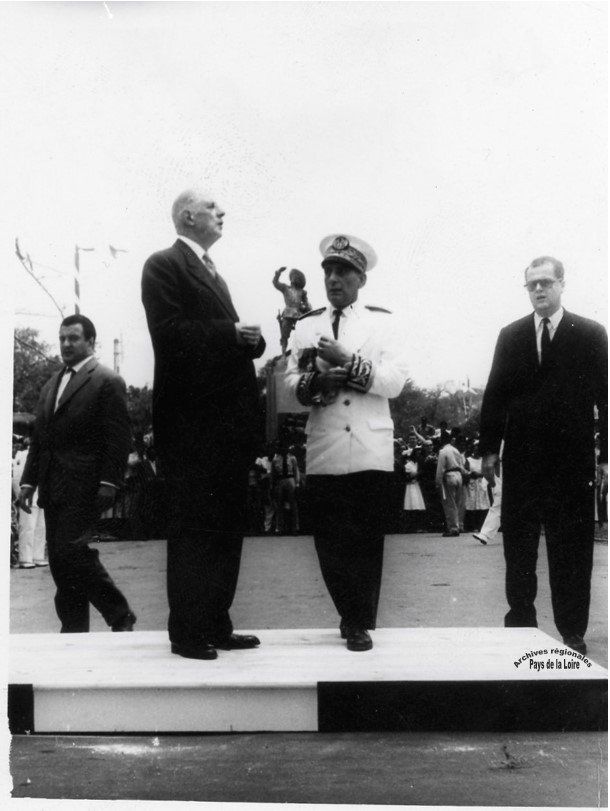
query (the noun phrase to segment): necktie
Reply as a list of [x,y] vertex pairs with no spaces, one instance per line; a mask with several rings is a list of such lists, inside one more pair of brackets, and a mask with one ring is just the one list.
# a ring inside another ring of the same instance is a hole
[[216,278],[217,274],[216,268],[214,262],[205,251],[202,257],[202,262],[212,275]]
[[59,402],[69,383],[75,374],[75,370],[71,367],[65,367],[64,371],[62,375],[59,380],[55,402],[55,410],[57,409]]
[[549,326],[549,318],[546,317],[541,320],[543,326],[541,338],[541,352],[540,365],[543,366],[548,362],[550,352],[551,344],[550,334],[548,324]]
[[336,341],[338,338],[339,324],[341,315],[343,311],[342,309],[334,309],[333,313],[335,317],[332,323],[332,327],[333,335]]
[[214,263],[207,253],[204,253],[202,257],[202,261],[206,268],[212,275],[217,287],[225,296],[230,301],[232,301],[227,284],[217,271]]

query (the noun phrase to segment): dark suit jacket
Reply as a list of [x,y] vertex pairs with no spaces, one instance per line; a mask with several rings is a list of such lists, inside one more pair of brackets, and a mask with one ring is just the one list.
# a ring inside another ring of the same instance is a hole
[[180,239],[171,248],[154,254],[145,263],[142,279],[142,297],[155,355],[153,403],[153,424],[156,449],[166,473],[173,476],[179,467],[190,487],[196,487],[220,459],[240,448],[246,456],[254,454],[261,439],[261,414],[253,358],[262,355],[266,347],[263,339],[255,349],[237,344],[235,324],[239,319],[226,287],[216,281],[192,250]]
[[533,313],[505,327],[500,333],[482,406],[480,448],[482,453],[499,453],[502,437],[505,441],[503,456],[504,487],[519,487],[523,492],[546,482],[557,492],[566,496],[591,491],[594,474],[594,404],[598,409],[602,461],[607,461],[607,336],[603,326],[565,311],[552,342],[549,362],[541,369],[538,361]]
[[54,374],[43,388],[39,400],[33,438],[21,482],[39,487],[39,504],[88,502],[94,499],[101,480],[120,487],[123,481],[130,444],[130,428],[126,404],[125,383],[121,377],[92,359],[76,373],[65,389],[55,413],[54,404],[62,370]]

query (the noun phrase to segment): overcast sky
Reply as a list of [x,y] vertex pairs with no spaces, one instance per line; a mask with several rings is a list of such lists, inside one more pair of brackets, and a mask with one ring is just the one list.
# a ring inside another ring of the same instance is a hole
[[[404,318],[412,379],[423,386],[469,377],[473,385],[485,384],[498,329],[530,310],[522,270],[538,254],[556,255],[566,266],[565,306],[607,324],[607,189],[606,6],[600,3],[91,3],[3,4],[0,57],[9,130],[3,146],[4,194],[9,226],[3,256],[17,326],[34,326],[56,352],[59,313],[20,266],[12,247],[16,235],[66,314],[73,311],[72,279],[74,243],[96,249],[81,256],[82,309],[98,325],[100,360],[111,366],[113,338],[123,338],[122,372],[128,384],[152,383],[153,358],[139,291],[142,264],[149,254],[174,242],[169,210],[176,193],[193,184],[206,186],[226,210],[224,236],[210,252],[230,287],[240,318],[260,322],[269,345],[265,359],[280,351],[276,313],[284,305],[270,278],[280,264],[303,269],[313,306],[325,304],[318,243],[325,234],[341,231],[358,235],[374,246],[380,260],[362,294],[366,302],[388,307]],[[112,261],[108,244],[127,250]]]

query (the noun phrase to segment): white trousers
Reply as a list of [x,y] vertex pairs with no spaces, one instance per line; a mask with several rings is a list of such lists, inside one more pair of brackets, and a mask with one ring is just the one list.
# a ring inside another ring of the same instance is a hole
[[45,529],[44,510],[34,504],[31,507],[32,512],[29,514],[20,509],[19,522],[19,563],[28,563],[41,562],[45,560]]
[[493,490],[493,504],[489,509],[486,518],[480,531],[476,534],[480,536],[485,540],[489,542],[494,542],[497,538],[498,533],[501,523],[502,480],[496,475],[495,480],[496,484]]

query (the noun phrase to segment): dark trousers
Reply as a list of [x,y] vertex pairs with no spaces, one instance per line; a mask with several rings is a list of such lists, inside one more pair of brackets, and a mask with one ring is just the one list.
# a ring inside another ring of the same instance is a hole
[[596,487],[597,513],[597,519],[599,524],[606,524],[608,521],[607,496],[607,492],[602,493],[601,487]]
[[324,581],[341,619],[341,624],[375,629],[381,581],[384,543],[384,527],[388,521],[391,504],[392,473],[377,471],[365,471],[344,475],[307,475],[308,497],[315,545]]
[[568,493],[550,487],[532,488],[529,493],[511,491],[511,485],[505,473],[502,509],[503,542],[506,565],[506,591],[509,610],[504,620],[507,627],[526,626],[537,627],[535,603],[537,589],[536,567],[541,526],[545,527],[545,533],[553,611],[556,627],[562,636],[585,635],[588,622],[594,536],[594,505],[592,488],[581,487],[579,493],[573,491]]
[[[298,532],[299,526],[299,514],[296,496],[296,483],[294,477],[286,477],[278,480],[274,485],[274,498],[276,506],[276,528],[279,534],[283,534],[288,530],[293,533]],[[288,510],[290,517],[290,527],[285,515]]]
[[[229,613],[237,585],[245,524],[245,510],[247,494],[248,463],[239,464],[233,459],[234,463],[229,469],[217,470],[215,477],[191,478],[186,492],[183,487],[188,479],[168,476],[169,498],[174,508],[167,545],[167,589],[169,608],[168,628],[170,640],[174,643],[195,645],[203,641],[218,641],[232,633],[233,628]],[[197,491],[193,492],[192,483],[197,482]],[[181,495],[176,491],[182,486]]]
[[61,633],[89,632],[89,604],[93,605],[102,615],[110,627],[124,617],[129,611],[128,603],[100,561],[97,549],[90,549],[86,542],[91,535],[91,529],[99,514],[94,505],[82,504],[47,504],[44,509],[50,570],[56,586],[55,606],[61,625]]

